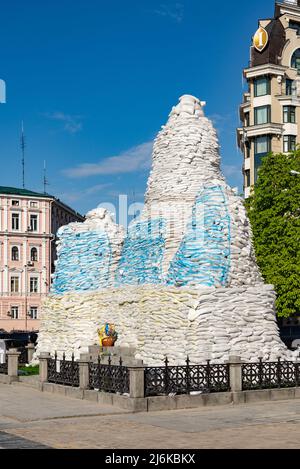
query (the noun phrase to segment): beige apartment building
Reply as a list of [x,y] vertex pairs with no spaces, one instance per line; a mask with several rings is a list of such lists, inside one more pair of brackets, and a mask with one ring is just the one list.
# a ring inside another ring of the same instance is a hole
[[39,316],[41,303],[43,299],[49,292],[51,285],[51,274],[54,269],[54,261],[56,257],[56,232],[62,226],[74,221],[84,221],[82,216],[55,197],[45,194],[41,194],[26,190],[0,186],[0,328],[6,331],[19,330],[30,331],[39,329]]
[[295,150],[296,146],[300,141],[299,129],[300,121],[300,0],[287,0],[281,3],[275,2],[275,13],[274,18],[259,20],[259,28],[253,38],[249,67],[244,70],[244,76],[248,84],[248,92],[244,93],[243,103],[240,107],[240,115],[242,126],[237,129],[238,144],[244,156],[244,163],[243,167],[245,198],[249,197],[251,193],[251,188],[256,182],[260,165],[263,157],[271,151],[277,153],[281,152],[286,153]]

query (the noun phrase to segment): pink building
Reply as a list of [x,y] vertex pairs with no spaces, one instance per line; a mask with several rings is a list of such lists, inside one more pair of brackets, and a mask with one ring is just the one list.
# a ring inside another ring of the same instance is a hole
[[83,217],[54,197],[46,194],[40,194],[26,190],[0,186],[0,328],[7,331],[16,330],[23,330],[30,331],[39,329],[39,312],[42,300],[49,292],[51,284],[51,274],[54,268],[54,261],[56,257],[55,243],[57,230],[62,226],[75,221],[83,221]]

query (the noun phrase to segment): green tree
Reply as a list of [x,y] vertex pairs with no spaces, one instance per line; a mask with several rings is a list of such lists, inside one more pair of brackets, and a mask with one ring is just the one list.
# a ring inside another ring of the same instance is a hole
[[274,285],[277,293],[277,313],[279,317],[288,317],[300,313],[300,174],[300,148],[289,154],[270,154],[263,159],[261,168],[259,170],[259,176],[252,195],[246,202],[254,236],[254,243],[257,260],[263,276],[266,282]]

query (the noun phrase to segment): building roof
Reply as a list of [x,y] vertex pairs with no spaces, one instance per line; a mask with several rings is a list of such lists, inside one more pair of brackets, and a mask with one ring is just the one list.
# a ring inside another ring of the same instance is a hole
[[83,216],[54,196],[53,196],[49,194],[34,192],[26,189],[15,188],[11,187],[0,186],[0,195],[10,195],[15,196],[26,197],[45,198],[54,200],[56,202],[75,214],[80,218],[84,219],[84,216]]
[[53,198],[55,198],[53,196],[46,194],[39,193],[31,191],[26,189],[22,189],[10,187],[0,186],[0,194],[11,195],[33,197]]

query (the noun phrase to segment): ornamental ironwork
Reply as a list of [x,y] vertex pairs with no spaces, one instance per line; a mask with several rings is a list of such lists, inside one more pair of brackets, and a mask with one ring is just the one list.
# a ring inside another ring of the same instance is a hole
[[129,394],[129,369],[123,365],[122,359],[121,358],[118,366],[112,365],[110,356],[107,364],[102,364],[99,356],[97,363],[89,363],[89,388],[92,390],[98,390],[102,392],[112,393],[119,394]]
[[245,390],[267,389],[299,387],[300,383],[300,363],[284,361],[280,359],[276,362],[263,362],[262,359],[257,363],[242,364],[242,389]]
[[19,364],[24,365],[28,363],[28,352],[26,348],[24,347],[20,347],[18,350],[18,352],[20,352],[19,358],[18,360]]
[[66,360],[65,353],[62,360],[58,360],[56,352],[54,360],[53,358],[48,359],[48,382],[51,383],[75,387],[79,387],[79,363],[75,361],[73,353],[71,361]]
[[204,365],[192,365],[188,357],[185,366],[169,366],[169,360],[166,358],[164,367],[145,367],[145,397],[153,396],[170,395],[174,394],[181,395],[199,392],[204,393],[226,392],[230,390],[229,364],[213,364],[209,361]]
[[4,363],[0,363],[0,374],[6,374],[7,376],[8,372],[8,365],[7,361]]

